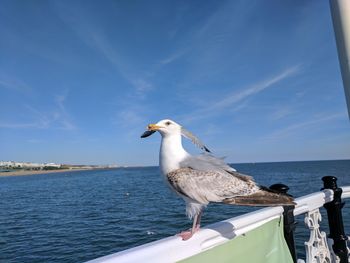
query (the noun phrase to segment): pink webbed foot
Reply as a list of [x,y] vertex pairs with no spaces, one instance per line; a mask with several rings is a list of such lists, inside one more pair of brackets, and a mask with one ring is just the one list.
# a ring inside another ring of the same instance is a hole
[[189,239],[193,236],[193,234],[199,231],[200,227],[200,225],[195,225],[197,226],[193,229],[190,229],[186,231],[183,231],[176,235],[181,237],[183,241],[185,241]]

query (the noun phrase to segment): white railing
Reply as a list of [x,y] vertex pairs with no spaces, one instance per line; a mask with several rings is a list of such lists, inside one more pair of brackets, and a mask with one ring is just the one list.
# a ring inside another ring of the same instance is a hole
[[[319,193],[309,195],[297,199],[297,205],[294,211],[294,215],[306,214],[304,219],[305,225],[310,229],[310,237],[308,241],[304,243],[306,251],[306,261],[298,259],[298,263],[325,263],[332,262],[336,263],[340,261],[338,257],[334,252],[332,248],[333,240],[328,238],[325,232],[321,231],[319,223],[321,222],[322,218],[319,208],[323,206],[326,203],[333,201],[333,190],[326,189]],[[343,192],[342,195],[342,199],[350,198],[350,186],[345,186],[347,187],[342,187]],[[347,251],[350,251],[349,247]],[[349,260],[350,263],[350,257]]]
[[[251,230],[255,229],[264,224],[279,217],[283,214],[283,207],[268,207],[210,225],[202,229],[186,242],[182,241],[180,237],[174,236],[166,238],[130,249],[89,261],[89,263],[109,263],[116,262],[120,263],[143,262],[176,262],[192,256],[224,243]],[[297,205],[294,210],[294,216],[305,214],[305,225],[310,231],[310,239],[305,243],[306,253],[306,260],[298,259],[298,263],[329,262],[339,262],[339,260],[333,252],[325,233],[320,230],[319,223],[321,219],[320,209],[324,204],[333,201],[333,190],[326,189],[322,191],[298,198],[295,201]],[[350,186],[342,187],[343,191],[342,199],[350,197]]]

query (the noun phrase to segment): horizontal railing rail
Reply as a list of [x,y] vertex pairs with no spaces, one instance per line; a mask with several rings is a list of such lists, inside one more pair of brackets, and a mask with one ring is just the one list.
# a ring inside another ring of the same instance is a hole
[[[182,260],[195,255],[233,239],[261,226],[266,223],[282,216],[284,211],[283,207],[268,207],[216,223],[207,226],[202,229],[186,242],[182,241],[180,237],[174,236],[166,238],[99,258],[89,261],[89,263],[109,263],[116,262],[120,263],[143,262],[174,262]],[[310,240],[305,242],[306,250],[306,262],[314,262],[311,257],[318,255],[314,248],[312,243],[317,242],[321,243],[327,241],[323,248],[328,249],[329,253],[324,256],[329,257],[331,262],[337,262],[337,257],[329,247],[325,233],[320,231],[318,222],[321,220],[319,210],[325,204],[333,201],[334,197],[334,190],[326,189],[319,192],[314,193],[301,197],[295,199],[296,205],[293,212],[294,216],[305,214],[305,222],[310,231]],[[344,186],[343,189],[342,199],[350,198],[350,186]],[[305,262],[299,259],[298,262]]]

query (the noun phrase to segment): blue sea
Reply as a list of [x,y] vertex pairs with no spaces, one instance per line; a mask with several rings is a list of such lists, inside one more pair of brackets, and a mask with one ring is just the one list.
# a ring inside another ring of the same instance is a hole
[[[184,202],[166,187],[159,173],[158,167],[145,167],[140,168],[122,168],[110,170],[101,170],[9,177],[0,177],[0,262],[82,262],[173,235],[191,226],[191,222],[186,218]],[[323,161],[233,164],[238,171],[253,176],[258,183],[268,186],[275,183],[284,183],[290,187],[289,193],[297,197],[320,190],[323,176],[332,175],[338,177],[338,185],[350,185],[350,160],[341,161]],[[202,226],[258,209],[217,204],[211,204],[206,208],[202,221]],[[305,257],[303,242],[309,240],[302,216],[298,218],[296,234],[298,257]],[[346,233],[350,233],[350,198],[343,211]],[[326,222],[323,223],[327,232]],[[322,220],[327,221],[325,215]]]

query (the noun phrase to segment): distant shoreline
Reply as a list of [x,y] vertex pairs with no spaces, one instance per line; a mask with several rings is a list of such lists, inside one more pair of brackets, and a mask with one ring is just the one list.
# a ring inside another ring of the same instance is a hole
[[60,173],[73,172],[84,171],[99,170],[103,170],[116,169],[114,168],[83,168],[79,169],[67,169],[47,170],[23,170],[4,172],[0,172],[0,177],[13,176],[21,176],[30,175],[43,174]]

